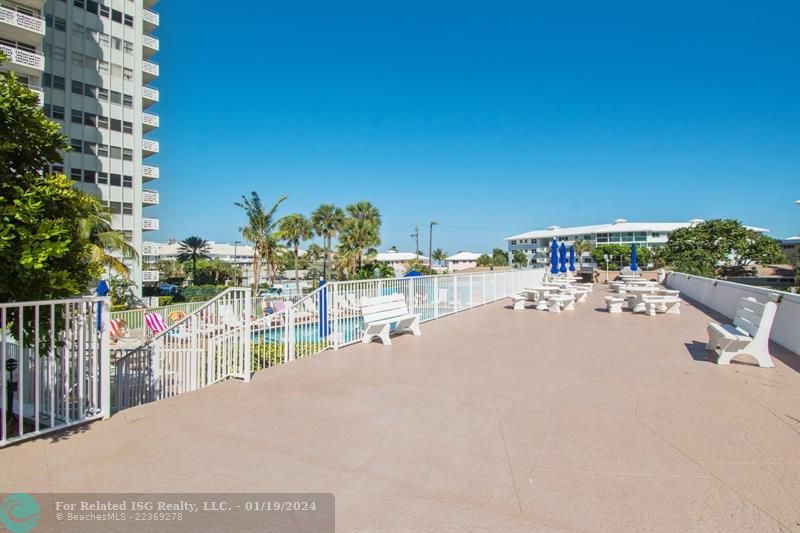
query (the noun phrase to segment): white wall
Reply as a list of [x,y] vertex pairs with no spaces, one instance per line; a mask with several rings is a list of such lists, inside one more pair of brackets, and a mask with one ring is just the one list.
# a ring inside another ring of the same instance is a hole
[[779,298],[778,309],[770,336],[771,340],[795,353],[800,355],[800,295],[778,291],[736,283],[680,273],[669,272],[666,282],[667,288],[680,290],[681,294],[706,306],[722,314],[732,320],[742,297],[753,297],[760,302],[774,301]]

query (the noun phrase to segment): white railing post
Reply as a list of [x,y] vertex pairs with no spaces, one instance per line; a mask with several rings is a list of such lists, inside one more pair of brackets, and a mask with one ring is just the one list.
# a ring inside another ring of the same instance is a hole
[[438,319],[439,315],[439,303],[438,292],[439,294],[438,287],[438,276],[433,277],[433,290],[434,312],[434,319]]
[[453,292],[454,300],[453,311],[455,314],[458,310],[458,281],[459,277],[460,276],[456,275],[453,278]]
[[251,291],[247,290],[244,292],[245,296],[244,306],[245,310],[245,315],[244,319],[245,323],[242,335],[241,342],[244,346],[244,366],[245,366],[243,374],[245,382],[249,382],[251,378],[252,363],[251,359],[252,325],[252,319],[253,315]]
[[485,272],[482,276],[482,303],[484,304],[488,303],[488,295],[486,289],[486,283],[487,275]]
[[161,341],[160,340],[153,342],[152,346],[150,366],[151,366],[151,377],[150,384],[151,394],[154,400],[160,399],[161,395],[161,375],[160,354],[159,345]]
[[339,349],[339,324],[338,311],[340,307],[338,286],[338,282],[334,282],[330,284],[331,286],[329,293],[331,297],[328,305],[333,305],[333,319],[331,325],[329,334],[333,336],[333,348],[335,351]]
[[101,305],[102,313],[100,341],[100,401],[103,418],[109,418],[111,415],[111,375],[110,340],[110,326],[109,326],[111,307],[110,302],[110,298],[105,298]]
[[473,285],[474,276],[469,276],[468,278],[469,290],[469,308],[472,308],[474,305],[474,293],[473,289],[474,283]]
[[286,340],[286,362],[293,361],[295,356],[294,351],[295,346],[294,335],[295,328],[294,325],[294,315],[293,308],[291,307],[286,310],[287,317],[286,318],[287,325]]

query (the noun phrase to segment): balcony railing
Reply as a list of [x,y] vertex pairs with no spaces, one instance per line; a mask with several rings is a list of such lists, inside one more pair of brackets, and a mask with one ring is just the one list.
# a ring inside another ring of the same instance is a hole
[[159,282],[159,270],[143,270],[142,273],[142,281],[146,283],[151,282]]
[[153,62],[148,61],[143,59],[142,66],[143,72],[153,77],[159,77],[159,65]]
[[10,7],[4,5],[0,5],[0,21],[17,27],[21,29],[27,30],[41,35],[45,35],[45,26],[44,19],[20,12]]
[[152,190],[144,189],[142,193],[142,203],[146,205],[158,205],[160,200],[160,196],[158,191]]
[[159,14],[148,9],[143,9],[143,21],[153,26],[159,26]]
[[155,231],[159,229],[159,219],[155,218],[142,218],[142,231]]
[[28,67],[38,70],[43,71],[45,61],[44,56],[38,53],[33,53],[22,49],[0,44],[0,52],[6,55],[11,63]]
[[144,242],[142,245],[142,256],[158,256],[160,248],[158,243],[150,242]]
[[142,88],[142,95],[144,99],[149,100],[153,102],[159,102],[159,90],[146,86]]
[[143,181],[148,181],[152,180],[159,179],[159,167],[155,166],[147,165],[142,165],[142,175]]
[[142,121],[143,125],[152,128],[158,128],[159,126],[160,120],[158,115],[147,113],[143,113],[142,117]]
[[142,144],[142,148],[144,152],[159,153],[159,142],[151,139],[143,139]]
[[160,43],[158,38],[151,36],[147,35],[143,35],[143,46],[153,51],[159,51],[160,47]]

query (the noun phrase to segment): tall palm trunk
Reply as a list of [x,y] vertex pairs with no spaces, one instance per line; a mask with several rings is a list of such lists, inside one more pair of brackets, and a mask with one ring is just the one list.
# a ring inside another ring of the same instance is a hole
[[258,292],[260,277],[260,257],[258,253],[254,253],[253,267],[254,277],[253,291],[253,295],[256,296]]
[[294,271],[296,287],[296,291],[299,296],[300,290],[298,270],[299,245],[295,247],[294,267],[295,273]]

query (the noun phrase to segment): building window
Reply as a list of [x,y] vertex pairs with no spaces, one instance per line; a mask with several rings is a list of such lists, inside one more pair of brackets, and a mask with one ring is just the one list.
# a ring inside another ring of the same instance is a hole
[[106,46],[106,47],[110,46],[110,39],[109,35],[102,33],[99,36],[99,42],[102,46]]
[[101,87],[99,88],[98,89],[98,99],[102,101],[108,101],[109,97],[109,93],[107,89]]
[[98,144],[97,147],[97,156],[100,157],[108,157],[109,153],[109,149],[108,145],[102,144]]
[[83,55],[77,52],[72,51],[72,63],[74,66],[83,67]]
[[50,73],[44,73],[43,76],[43,86],[46,87],[51,87],[52,85],[52,77]]
[[[121,151],[121,147],[110,146],[110,157],[113,159],[121,159],[122,155]],[[119,185],[119,178],[118,181],[117,185]],[[112,173],[112,178],[113,178],[114,175]],[[112,179],[112,185],[114,184]]]
[[75,6],[83,9],[85,6],[84,0],[74,0],[74,4]]
[[65,117],[65,110],[63,106],[52,105],[52,118],[57,120],[61,120],[63,121]]
[[129,54],[133,54],[134,52],[134,47],[133,43],[128,41],[124,41],[124,53]]
[[113,91],[110,91],[110,102],[114,104],[121,104],[121,98],[122,96],[120,92],[115,91],[111,90]]
[[66,59],[66,49],[62,47],[58,46],[53,46],[52,51],[53,58],[57,60],[65,61]]
[[126,176],[123,176],[123,187],[132,188],[133,186],[133,180],[132,176]]
[[123,204],[123,214],[128,215],[132,215],[133,213],[133,205],[130,203],[127,203],[127,202]]
[[71,113],[71,119],[73,123],[77,123],[82,124],[83,122],[83,115],[82,111],[73,109]]
[[132,123],[128,121],[124,121],[123,124],[123,133],[130,134],[134,133],[133,132],[133,125]]
[[97,183],[100,184],[107,184],[108,182],[108,177],[107,173],[103,172],[98,172],[97,175]]
[[77,39],[83,39],[84,37],[84,28],[81,24],[73,23],[73,37]]
[[123,68],[123,77],[124,79],[129,81],[133,81],[134,78],[134,74],[132,69],[127,68]]
[[84,91],[82,82],[73,79],[72,84],[72,92],[76,94],[83,94]]
[[96,1],[92,0],[87,0],[86,3],[86,10],[91,13],[96,14],[98,13],[98,4]]
[[83,147],[84,153],[91,155],[95,155],[95,150],[96,144],[90,142],[84,141],[84,145]]
[[110,8],[107,6],[103,5],[99,5],[99,14],[101,17],[108,18],[110,14]]
[[123,13],[117,10],[112,10],[112,21],[121,23],[123,20]]
[[108,73],[110,68],[109,63],[106,61],[100,60],[99,65],[99,71],[102,73]]
[[47,14],[45,17],[45,22],[47,27],[53,27],[53,17],[51,14]]
[[83,181],[85,183],[95,183],[96,179],[96,174],[94,171],[86,170],[85,172],[84,170]]
[[110,118],[110,130],[119,132],[121,131],[121,127],[122,121],[119,119]]
[[126,15],[128,14],[124,15],[124,24],[130,27],[133,27],[133,17],[130,15]]
[[122,151],[122,159],[126,161],[133,161],[133,153],[131,149],[123,148]]
[[84,113],[84,124],[88,126],[96,127],[96,115],[89,113]]
[[56,30],[61,31],[66,31],[66,20],[62,18],[58,17],[54,17],[54,26]]
[[129,107],[129,108],[133,106],[133,100],[131,95],[123,95],[123,104],[125,107]]
[[97,126],[98,128],[107,129],[109,124],[108,121],[108,117],[102,116],[98,116],[97,119]]
[[60,76],[54,75],[53,78],[53,88],[56,89],[64,90],[65,88],[65,78]]
[[70,176],[73,181],[80,182],[82,178],[82,173],[81,169],[76,168],[72,168]]
[[79,153],[83,152],[82,151],[83,144],[81,140],[77,139],[71,139],[71,146],[74,152]]
[[55,165],[51,165],[51,173],[63,173],[63,167],[62,165],[54,164]]
[[110,174],[110,184],[113,186],[120,186],[121,184],[121,175],[119,174],[112,174],[114,173]]
[[111,203],[110,201],[109,209],[112,214],[121,214],[121,203],[112,201]]

